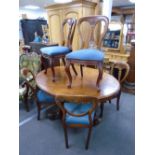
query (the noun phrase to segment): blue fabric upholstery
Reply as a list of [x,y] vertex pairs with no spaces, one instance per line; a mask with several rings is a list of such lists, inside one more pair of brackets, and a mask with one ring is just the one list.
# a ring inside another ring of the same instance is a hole
[[43,40],[39,37],[34,37],[36,38],[32,41],[35,42],[41,42]]
[[49,95],[45,92],[41,90],[40,89],[37,93],[37,97],[39,102],[43,102],[50,103],[55,102],[54,96],[53,98],[51,95]]
[[[90,109],[92,108],[92,104],[90,103],[86,104],[82,104],[81,102],[81,104],[69,103],[64,103],[64,106],[66,110],[74,114],[80,114],[86,112]],[[89,117],[88,115],[82,116],[80,117],[72,116],[68,114],[66,114],[66,123],[69,124],[79,124],[88,125],[90,124]],[[91,114],[92,120],[94,120],[94,118],[95,112],[92,112],[92,116]]]
[[70,53],[66,55],[66,58],[69,59],[85,60],[86,60],[90,61],[88,60],[102,61],[104,58],[104,53],[102,51],[95,49],[81,49],[83,50],[78,50]]
[[39,50],[44,54],[51,56],[62,54],[66,54],[72,51],[67,47],[63,46],[53,46],[51,47],[44,47]]

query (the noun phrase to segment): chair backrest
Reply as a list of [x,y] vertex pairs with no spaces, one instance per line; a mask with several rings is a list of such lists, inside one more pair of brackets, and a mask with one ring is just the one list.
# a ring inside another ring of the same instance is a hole
[[[68,18],[64,19],[64,20],[62,24],[61,31],[62,31],[61,35],[62,39],[62,43],[60,43],[64,46],[68,46],[71,50],[72,48],[72,43],[75,30],[76,22],[77,20],[73,18]],[[64,27],[67,26],[69,27]]]
[[19,79],[21,79],[27,82],[28,85],[30,85],[30,87],[36,88],[36,84],[35,79],[36,74],[41,70],[41,62],[40,57],[37,53],[33,52],[32,53],[28,53],[20,55],[19,64]]
[[28,53],[20,55],[19,62],[19,67],[20,69],[25,68],[27,68],[32,71],[35,76],[41,69],[41,59],[39,55],[37,53],[33,52],[32,53]]
[[[89,16],[80,18],[77,24],[77,26],[81,41],[81,48],[96,48],[100,49],[102,45],[103,39],[108,29],[109,21],[109,19],[105,16],[99,15],[95,15],[97,16]],[[85,33],[86,31],[87,33],[87,34]],[[84,24],[85,21],[85,26]],[[100,29],[100,33],[99,31]],[[101,31],[102,29],[102,33]]]
[[[70,114],[68,115],[79,117],[87,115],[89,116],[89,120],[91,124],[93,124],[91,116],[92,112],[95,111],[95,110],[97,106],[98,101],[95,97],[83,96],[69,96],[57,95],[59,96],[55,96],[57,97],[55,98],[58,105],[62,111],[63,113],[63,119],[65,119],[66,114]],[[64,102],[76,104],[85,104],[92,103],[92,107],[86,111],[82,113],[78,114],[76,114],[73,112],[67,110],[64,106]]]
[[123,83],[128,75],[130,68],[131,67],[127,64],[129,63],[123,62],[115,61],[117,62],[113,62],[111,65],[111,70],[110,71],[112,75],[116,77],[119,81],[121,83]]

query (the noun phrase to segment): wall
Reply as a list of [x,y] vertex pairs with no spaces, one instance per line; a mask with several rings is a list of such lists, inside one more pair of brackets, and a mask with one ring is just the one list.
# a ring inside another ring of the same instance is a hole
[[[22,14],[26,14],[28,19],[32,19],[43,18],[48,21],[47,14],[48,13],[44,10],[38,10],[40,11],[35,10],[21,9],[19,9],[19,20],[22,19]],[[19,40],[22,40],[23,38],[21,26],[19,21]]]
[[19,19],[20,19],[23,17],[20,15],[25,14],[26,14],[28,19],[32,19],[43,18],[47,20],[47,14],[45,10],[38,10],[40,11],[35,10],[21,9],[19,9]]

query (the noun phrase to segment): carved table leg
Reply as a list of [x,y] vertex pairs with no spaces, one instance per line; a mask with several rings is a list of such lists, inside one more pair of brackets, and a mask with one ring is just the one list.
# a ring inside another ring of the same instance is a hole
[[70,71],[70,62],[68,61],[66,61],[66,65],[65,69],[69,82],[67,86],[69,88],[71,88],[72,81],[72,77]]

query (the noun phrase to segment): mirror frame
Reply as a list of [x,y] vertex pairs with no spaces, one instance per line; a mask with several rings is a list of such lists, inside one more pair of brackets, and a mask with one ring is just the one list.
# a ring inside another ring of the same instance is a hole
[[[122,43],[123,39],[123,24],[120,22],[115,21],[111,21],[109,24],[109,25],[112,24],[119,24],[121,27],[120,31],[119,40],[118,47],[117,48],[113,48],[104,46],[104,44],[102,44],[103,49],[107,51],[112,50],[112,51],[115,50],[120,50],[121,48]],[[104,42],[104,39],[103,40]],[[110,40],[110,39],[109,38],[109,40]]]

